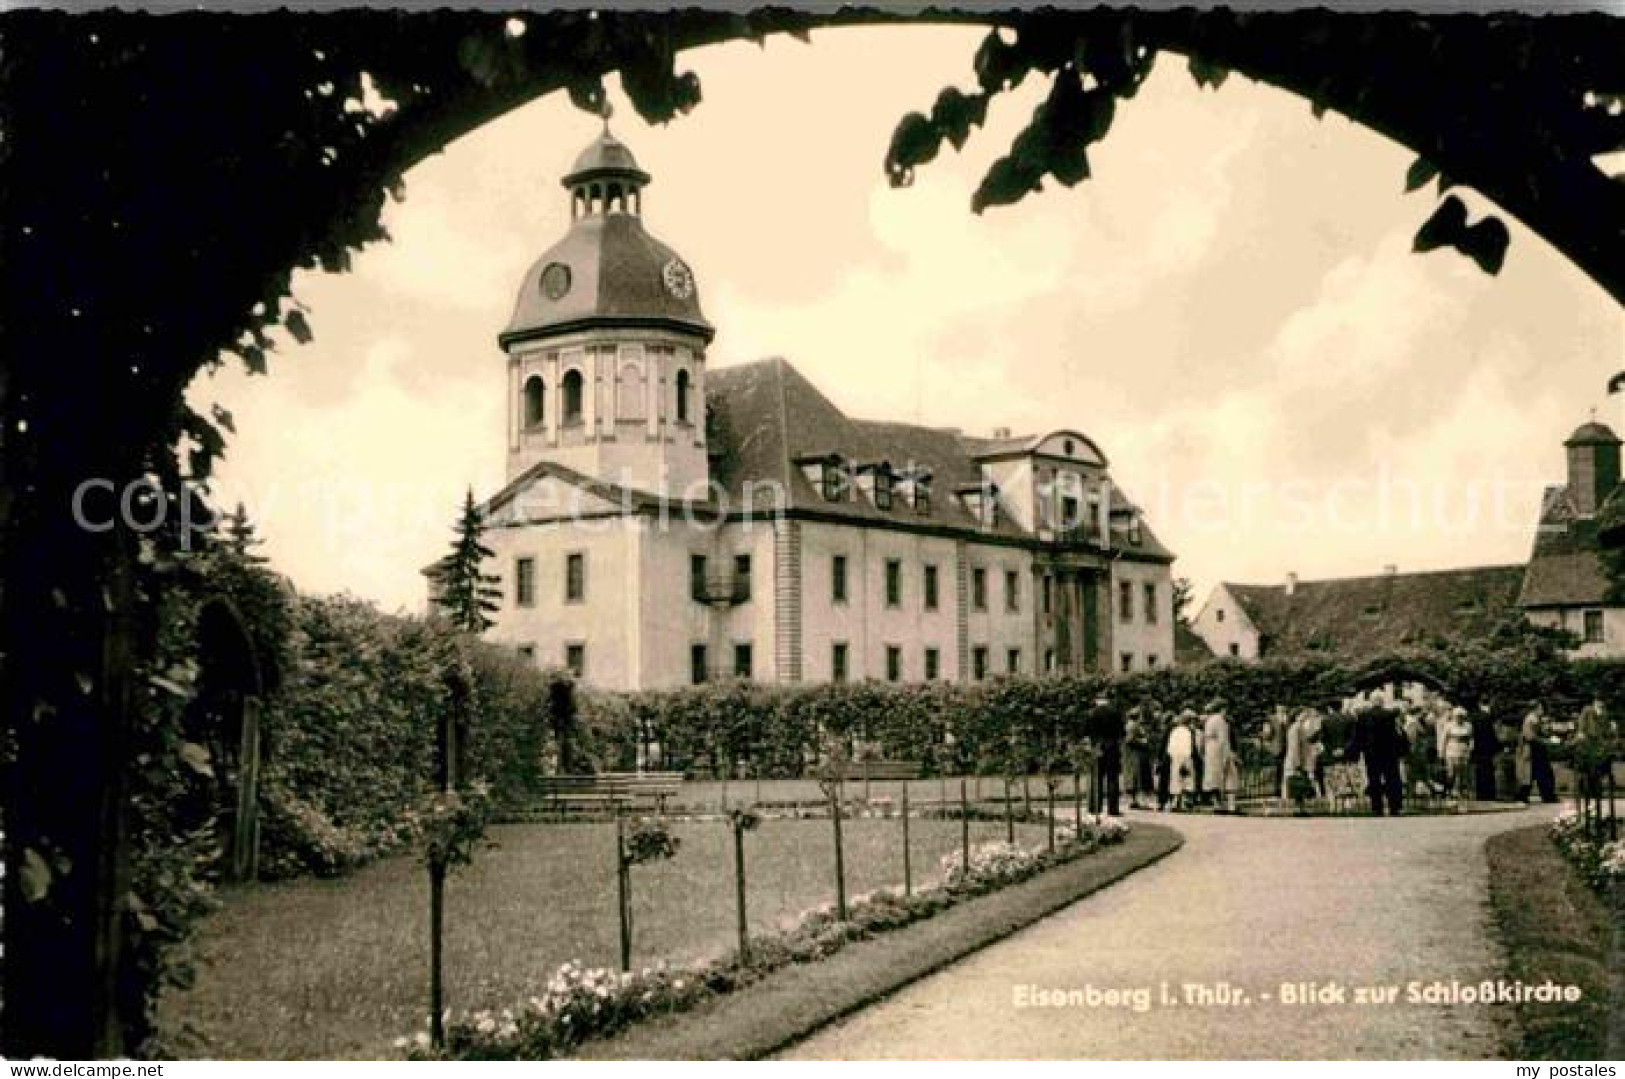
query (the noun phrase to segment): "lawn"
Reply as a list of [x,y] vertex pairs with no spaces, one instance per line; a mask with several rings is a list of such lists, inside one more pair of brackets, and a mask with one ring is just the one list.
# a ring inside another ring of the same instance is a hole
[[[387,1054],[393,1037],[422,1029],[427,1011],[427,883],[424,869],[402,856],[334,881],[307,880],[236,890],[203,926],[198,944],[204,964],[195,987],[165,999],[161,1023],[169,1031],[192,1027],[205,1041],[177,1047],[188,1056],[281,1059],[369,1058]],[[618,961],[612,823],[510,825],[492,830],[499,847],[483,852],[448,883],[446,948],[447,998],[452,1008],[504,1005],[525,998],[567,959],[613,967]],[[721,822],[681,822],[673,825],[683,844],[676,859],[634,869],[634,963],[680,962],[724,953],[735,941],[731,840]],[[767,821],[747,838],[748,903],[753,930],[764,930],[834,897],[833,854],[829,821]],[[902,882],[900,821],[893,820],[844,821],[844,850],[849,894]],[[959,823],[914,821],[910,825],[916,881],[935,875],[937,858],[959,845]],[[972,840],[1003,838],[1002,822],[972,822]],[[1031,846],[1043,842],[1043,827],[1021,826],[1017,838]]]
[[1549,837],[1550,827],[1544,824],[1491,837],[1487,846],[1491,899],[1497,933],[1507,958],[1507,977],[1531,983],[1550,981],[1581,986],[1583,1000],[1574,1004],[1532,1004],[1515,1006],[1518,1019],[1516,1038],[1509,1048],[1515,1060],[1593,1060],[1617,1057],[1618,1044],[1609,1044],[1616,1000],[1625,987],[1614,916],[1562,857]]

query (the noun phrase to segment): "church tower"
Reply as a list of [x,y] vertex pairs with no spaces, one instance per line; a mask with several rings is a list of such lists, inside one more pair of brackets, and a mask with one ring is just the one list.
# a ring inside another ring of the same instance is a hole
[[510,323],[498,339],[507,356],[507,477],[510,481],[541,460],[552,461],[603,481],[647,492],[702,497],[707,473],[705,434],[705,349],[715,332],[701,312],[694,277],[683,259],[644,230],[641,197],[652,178],[606,128],[580,155],[562,182],[570,197],[571,224],[565,235],[542,255],[525,274]]

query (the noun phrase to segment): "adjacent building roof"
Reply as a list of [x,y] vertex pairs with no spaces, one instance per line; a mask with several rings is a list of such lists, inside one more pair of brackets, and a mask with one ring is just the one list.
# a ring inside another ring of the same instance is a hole
[[[1544,495],[1531,556],[1518,601],[1520,606],[1527,608],[1597,605],[1607,602],[1610,584],[1600,558],[1596,518],[1580,515],[1565,485],[1549,486]],[[1585,427],[1574,435],[1580,437]]]
[[[770,489],[784,492],[786,509],[810,514],[891,523],[901,526],[933,526],[1018,540],[1035,538],[1005,513],[992,528],[983,528],[954,492],[982,483],[982,469],[976,457],[986,452],[986,440],[970,438],[953,429],[849,418],[784,358],[776,358],[708,371],[708,434],[712,474],[734,506],[743,507],[748,494],[754,496],[756,510],[768,508],[763,498]],[[800,462],[837,455],[855,465],[886,463],[898,474],[913,471],[930,475],[930,508],[922,513],[899,493],[890,510],[879,510],[868,497],[828,502],[803,471]],[[1142,521],[1138,546],[1123,538],[1118,555],[1144,561],[1172,561],[1174,556]],[[1135,510],[1125,495],[1114,488],[1112,510],[1122,523]],[[1035,445],[1031,438],[1010,441]]]
[[1516,605],[1525,570],[1521,564],[1414,573],[1387,573],[1367,577],[1298,582],[1289,590],[1287,585],[1223,584],[1260,633],[1262,654],[1314,652],[1350,656],[1368,655],[1399,647],[1485,636]]

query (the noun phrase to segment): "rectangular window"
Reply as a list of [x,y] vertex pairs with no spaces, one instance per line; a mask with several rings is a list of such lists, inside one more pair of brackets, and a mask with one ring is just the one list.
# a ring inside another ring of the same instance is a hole
[[832,645],[831,662],[831,678],[833,682],[842,683],[848,681],[848,645],[844,642],[837,642]]
[[1132,622],[1133,586],[1131,581],[1120,581],[1118,591],[1118,606],[1119,620],[1125,623]]
[[531,557],[521,557],[516,560],[515,569],[515,604],[520,607],[531,607],[535,605],[535,559]]
[[1047,573],[1042,579],[1042,610],[1045,615],[1051,614],[1052,610],[1052,579]]
[[735,555],[734,562],[734,589],[736,594],[748,598],[750,594],[750,585],[752,566],[751,556],[747,554]]
[[706,644],[692,644],[690,650],[690,680],[692,684],[699,685],[708,681],[709,675],[707,648]]
[[1133,654],[1129,652],[1124,652],[1120,654],[1120,670],[1127,673],[1133,669]]
[[1231,642],[1229,645],[1229,655],[1233,657],[1240,657],[1240,645],[1236,642]]
[[735,643],[734,648],[734,678],[749,680],[753,677],[753,647],[751,643]]
[[586,555],[580,551],[566,555],[565,603],[579,603],[584,601],[586,586]]
[[1053,649],[1046,649],[1044,653],[1044,669],[1045,673],[1052,672],[1055,668],[1055,658]]
[[708,566],[707,556],[695,554],[690,556],[689,584],[691,597],[698,602],[707,602],[706,578]]
[[973,678],[979,681],[985,679],[988,674],[988,648],[984,646],[975,646],[972,651],[973,667]]
[[1016,613],[1020,611],[1020,579],[1019,572],[1015,570],[1006,570],[1004,576],[1005,598],[1005,608],[1007,612]]
[[934,681],[939,677],[940,655],[938,648],[929,647],[924,650],[924,676],[927,681]]
[[981,567],[977,567],[972,569],[972,606],[974,610],[985,611],[987,607],[986,569]]
[[1008,674],[1014,675],[1020,673],[1021,665],[1021,650],[1018,648],[1011,648],[1007,650],[1007,657],[1006,669]]
[[1158,592],[1156,584],[1147,582],[1143,587],[1144,609],[1144,617],[1147,624],[1156,624],[1158,619],[1157,606],[1157,596]]
[[832,577],[832,603],[846,603],[848,598],[847,558],[843,555],[834,555],[832,559],[831,567]]
[[886,677],[889,682],[899,682],[902,678],[902,650],[899,646],[890,645],[886,647]]
[[1599,610],[1586,610],[1583,615],[1584,643],[1591,644],[1599,644],[1604,642],[1604,630],[1603,613]]
[[1079,515],[1079,503],[1076,497],[1066,496],[1061,499],[1061,520],[1058,526],[1059,530],[1065,533],[1071,533],[1079,529],[1083,523]]
[[896,559],[888,559],[885,563],[885,602],[888,607],[898,607],[901,603],[901,561]]
[[826,463],[822,470],[822,494],[826,501],[836,502],[844,500],[846,484],[845,472],[839,463]]
[[536,650],[534,645],[527,644],[518,646],[517,651],[518,655],[527,662],[534,663]]
[[565,656],[565,666],[578,678],[584,677],[586,662],[586,646],[582,643],[572,643],[566,645]]
[[1156,654],[1153,653],[1146,656],[1146,665],[1147,669],[1155,669],[1158,665],[1158,658]]
[[926,565],[924,569],[923,586],[924,606],[926,610],[938,610],[938,568],[934,565]]

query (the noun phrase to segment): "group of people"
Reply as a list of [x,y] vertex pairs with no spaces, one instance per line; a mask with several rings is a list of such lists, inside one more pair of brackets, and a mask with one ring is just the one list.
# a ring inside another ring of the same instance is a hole
[[1201,715],[1188,708],[1164,725],[1147,706],[1132,710],[1125,725],[1121,784],[1129,795],[1131,808],[1143,808],[1142,798],[1155,797],[1157,808],[1182,810],[1203,801],[1232,812],[1242,783],[1236,736],[1222,702],[1215,699]]
[[[1553,727],[1543,704],[1533,704],[1515,729],[1500,728],[1485,709],[1473,711],[1435,699],[1418,703],[1377,693],[1323,708],[1278,706],[1260,722],[1250,741],[1250,757],[1273,765],[1271,790],[1286,804],[1327,797],[1326,769],[1338,756],[1326,746],[1333,726],[1342,740],[1341,759],[1365,766],[1365,792],[1373,815],[1399,815],[1407,795],[1492,800],[1506,783],[1497,771],[1510,745],[1511,777],[1518,797],[1526,802],[1535,791],[1547,803],[1557,800],[1550,751]],[[1116,813],[1120,789],[1128,795],[1130,807],[1182,810],[1205,804],[1220,812],[1234,812],[1241,787],[1242,745],[1222,700],[1212,700],[1200,714],[1190,708],[1168,717],[1145,705],[1129,710],[1126,721],[1108,725],[1100,765],[1109,812]],[[1581,717],[1600,724],[1603,706],[1596,700]]]

